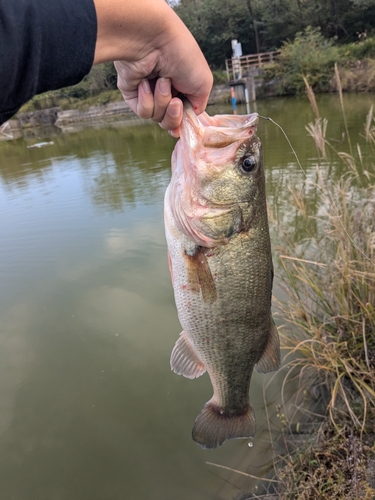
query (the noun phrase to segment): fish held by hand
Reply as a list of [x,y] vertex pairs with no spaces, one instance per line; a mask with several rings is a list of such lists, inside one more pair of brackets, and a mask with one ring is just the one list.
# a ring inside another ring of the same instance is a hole
[[197,116],[186,101],[180,135],[172,156],[172,177],[165,196],[165,227],[168,250],[168,257],[177,311],[183,330],[172,351],[171,368],[176,373],[192,379],[201,376],[206,370],[213,386],[213,395],[197,418],[193,430],[193,438],[202,448],[214,449],[228,439],[253,437],[255,431],[255,417],[249,398],[249,388],[253,369],[265,373],[278,370],[280,362],[280,349],[278,332],[271,315],[273,269],[267,215],[262,146],[257,134],[258,114],[243,115],[220,115],[212,117],[205,113]]

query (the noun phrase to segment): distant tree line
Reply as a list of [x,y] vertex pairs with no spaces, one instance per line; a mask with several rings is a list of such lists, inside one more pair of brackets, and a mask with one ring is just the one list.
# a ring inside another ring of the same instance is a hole
[[[347,71],[345,91],[375,91],[375,0],[166,0],[187,25],[198,42],[213,71],[216,83],[227,82],[224,71],[225,59],[232,57],[231,39],[236,39],[242,43],[243,55],[282,49],[278,61],[265,67],[265,81],[278,81],[277,94],[292,94],[304,91],[303,75],[307,77],[315,92],[324,92],[332,90],[333,64],[338,62],[343,72]],[[80,101],[85,101],[84,105],[100,105],[122,98],[116,86],[117,76],[113,63],[108,62],[93,67],[89,74],[77,85],[36,96],[22,108],[22,112],[57,106],[67,110],[80,106]],[[357,60],[363,61],[359,68]]]
[[171,5],[193,34],[212,68],[222,68],[226,59],[232,56],[231,40],[236,39],[242,43],[243,54],[249,54],[274,50],[279,48],[284,41],[288,40],[293,41],[297,33],[304,31],[307,26],[318,28],[326,39],[336,39],[339,44],[353,42],[364,36],[375,34],[375,0],[170,0]]

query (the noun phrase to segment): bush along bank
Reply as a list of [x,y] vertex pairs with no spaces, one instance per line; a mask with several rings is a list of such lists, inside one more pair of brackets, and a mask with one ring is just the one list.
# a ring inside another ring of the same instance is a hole
[[325,39],[319,30],[308,26],[304,31],[297,34],[293,42],[289,41],[284,42],[280,50],[280,54],[276,62],[264,66],[264,91],[269,95],[292,95],[304,92],[305,88],[303,77],[304,75],[315,92],[329,92],[337,90],[334,68],[335,63],[339,65],[342,86],[342,90],[350,92],[365,91],[375,92],[375,37],[363,37],[357,42],[339,46],[331,39]]

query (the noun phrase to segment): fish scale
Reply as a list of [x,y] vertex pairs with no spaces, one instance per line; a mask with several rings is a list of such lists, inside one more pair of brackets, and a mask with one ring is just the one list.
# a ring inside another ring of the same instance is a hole
[[256,133],[257,115],[239,116],[228,115],[209,117],[206,113],[197,118],[190,106],[185,102],[181,135],[172,157],[172,178],[165,195],[165,225],[170,267],[178,316],[183,330],[172,352],[170,365],[174,371],[189,378],[195,378],[207,371],[213,387],[213,395],[197,418],[193,430],[193,439],[203,448],[216,448],[227,439],[252,437],[255,431],[255,416],[249,400],[249,388],[253,369],[263,372],[278,370],[280,360],[280,350],[278,333],[271,314],[271,303],[273,272],[266,204],[262,148]]

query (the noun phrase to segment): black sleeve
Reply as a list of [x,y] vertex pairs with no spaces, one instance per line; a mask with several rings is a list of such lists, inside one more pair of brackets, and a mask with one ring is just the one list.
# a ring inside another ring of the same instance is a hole
[[96,11],[93,0],[0,0],[0,125],[17,112],[22,105],[36,94],[60,88],[78,83],[90,70],[93,63],[97,31]]

